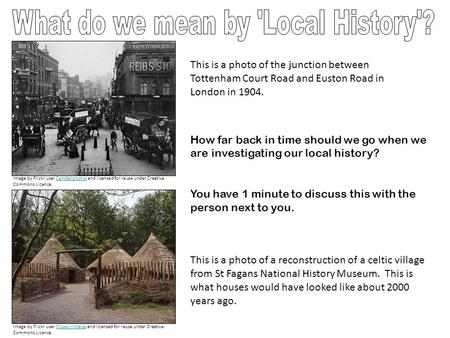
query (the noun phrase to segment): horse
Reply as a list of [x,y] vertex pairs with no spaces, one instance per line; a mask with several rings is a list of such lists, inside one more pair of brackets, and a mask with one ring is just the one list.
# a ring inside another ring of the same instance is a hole
[[98,127],[96,123],[93,123],[89,122],[86,126],[88,133],[88,137],[91,137],[91,133],[92,131],[92,136],[94,136],[94,131],[98,132],[97,133],[97,137],[99,136],[99,132]]
[[64,123],[66,124],[61,124],[58,128],[57,139],[59,140],[63,140],[67,132],[70,128],[68,123]]
[[159,159],[159,163],[161,170],[164,170],[164,154],[168,154],[170,163],[170,155],[173,154],[173,167],[175,167],[175,162],[174,143],[172,142],[169,130],[164,134],[166,135],[158,136],[154,135],[149,137],[149,161],[151,164],[154,154]]
[[172,159],[173,167],[174,169],[175,167],[175,156],[176,150],[175,152],[176,142],[175,122],[176,121],[167,121],[167,132],[169,136],[170,140],[170,144],[167,150],[169,164],[170,163]]
[[91,118],[86,126],[86,127],[88,131],[88,137],[91,137],[91,133],[92,131],[92,136],[94,136],[94,131],[98,132],[97,133],[97,137],[99,136],[99,132],[98,127],[101,126],[101,120],[100,116],[96,116],[96,117]]

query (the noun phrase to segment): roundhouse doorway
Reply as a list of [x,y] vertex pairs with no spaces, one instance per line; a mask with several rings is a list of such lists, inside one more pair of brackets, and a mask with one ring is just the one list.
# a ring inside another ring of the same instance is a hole
[[69,270],[68,273],[68,281],[69,283],[73,283],[76,282],[76,271],[74,270]]

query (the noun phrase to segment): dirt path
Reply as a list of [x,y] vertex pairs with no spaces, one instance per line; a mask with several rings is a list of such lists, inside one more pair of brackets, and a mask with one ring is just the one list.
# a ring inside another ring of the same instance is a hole
[[51,294],[25,302],[13,301],[13,324],[24,323],[32,324],[43,323],[53,324],[72,323],[82,323],[87,324],[110,323],[175,323],[175,308],[164,310],[125,310],[97,309],[89,302],[88,287],[88,282],[67,284],[65,288],[55,293]]

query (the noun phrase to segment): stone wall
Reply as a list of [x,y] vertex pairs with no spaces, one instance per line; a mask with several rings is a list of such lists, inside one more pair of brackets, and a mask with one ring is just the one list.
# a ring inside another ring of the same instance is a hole
[[95,307],[97,307],[97,295],[96,280],[96,276],[94,275],[89,278],[89,300],[91,304]]

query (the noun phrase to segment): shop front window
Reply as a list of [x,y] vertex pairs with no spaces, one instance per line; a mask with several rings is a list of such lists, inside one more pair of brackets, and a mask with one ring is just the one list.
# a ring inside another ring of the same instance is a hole
[[156,82],[154,81],[151,82],[150,94],[152,95],[156,95],[157,91],[156,93]]
[[167,81],[163,83],[162,88],[162,95],[168,95],[172,94],[170,92],[170,86],[169,81],[168,83]]
[[147,81],[143,81],[140,86],[140,94],[143,95],[148,95],[148,85]]

